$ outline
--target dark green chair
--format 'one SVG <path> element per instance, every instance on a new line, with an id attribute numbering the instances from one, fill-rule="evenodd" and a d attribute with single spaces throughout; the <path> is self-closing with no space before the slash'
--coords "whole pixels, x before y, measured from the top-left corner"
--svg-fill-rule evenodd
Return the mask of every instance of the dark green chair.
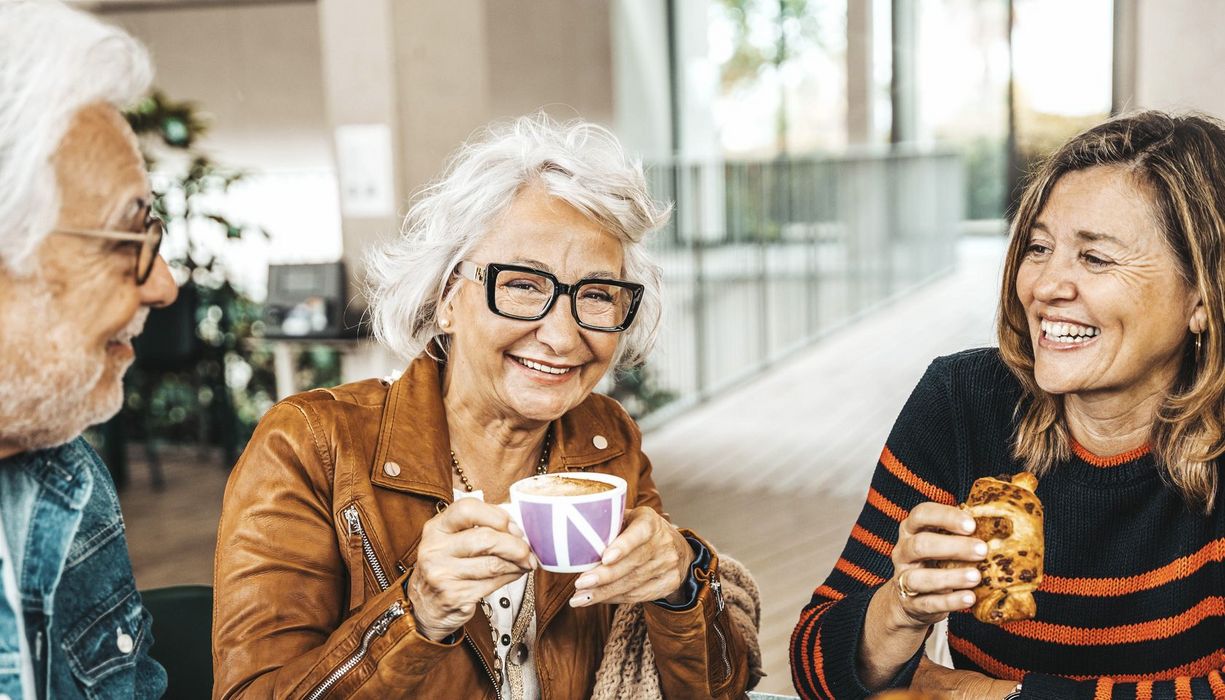
<path id="1" fill-rule="evenodd" d="M 152 629 L 154 638 L 151 656 L 165 668 L 168 675 L 167 700 L 209 700 L 212 692 L 211 626 L 212 620 L 212 587 L 200 585 L 184 585 L 141 591 L 142 601 L 153 617 Z"/>

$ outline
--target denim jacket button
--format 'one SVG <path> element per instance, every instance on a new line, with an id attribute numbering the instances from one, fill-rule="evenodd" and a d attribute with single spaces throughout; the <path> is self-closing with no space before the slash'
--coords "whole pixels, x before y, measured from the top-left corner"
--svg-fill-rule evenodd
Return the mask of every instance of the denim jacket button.
<path id="1" fill-rule="evenodd" d="M 134 642 L 131 636 L 119 630 L 117 638 L 117 646 L 120 652 L 126 655 L 132 652 L 134 648 Z"/>

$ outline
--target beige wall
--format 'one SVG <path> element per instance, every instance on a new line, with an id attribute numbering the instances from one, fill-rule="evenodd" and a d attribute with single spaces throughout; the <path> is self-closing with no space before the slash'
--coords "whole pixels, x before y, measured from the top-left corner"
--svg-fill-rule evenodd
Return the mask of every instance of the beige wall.
<path id="1" fill-rule="evenodd" d="M 163 88 L 171 99 L 193 99 L 215 117 L 216 127 L 204 143 L 224 163 L 268 170 L 325 167 L 331 163 L 322 87 L 318 17 L 314 2 L 291 4 L 182 8 L 103 13 L 104 18 L 126 28 L 150 49 L 157 69 L 155 84 Z"/>
<path id="2" fill-rule="evenodd" d="M 1220 0 L 1134 0 L 1136 14 L 1135 37 L 1135 82 L 1134 107 L 1174 110 L 1200 110 L 1225 119 L 1225 41 L 1221 41 L 1221 28 L 1225 26 L 1225 3 Z"/>
<path id="3" fill-rule="evenodd" d="M 489 113 L 493 118 L 512 117 L 546 107 L 551 114 L 562 118 L 580 116 L 588 120 L 611 125 L 613 120 L 611 8 L 609 0 L 533 0 L 527 3 L 491 0 L 486 3 L 485 34 L 488 43 Z"/>
<path id="4" fill-rule="evenodd" d="M 513 117 L 543 109 L 561 119 L 580 117 L 611 126 L 613 119 L 613 102 L 610 12 L 608 0 L 534 0 L 530 2 L 509 2 L 505 0 L 398 0 L 395 5 L 396 86 L 403 153 L 404 192 L 406 196 L 435 176 L 458 144 L 489 121 Z"/>
<path id="5" fill-rule="evenodd" d="M 340 123 L 348 122 L 338 101 L 325 96 L 324 79 L 352 83 L 339 89 L 347 101 L 393 97 L 399 118 L 401 189 L 406 196 L 434 175 L 459 142 L 491 119 L 512 117 L 544 108 L 561 119 L 578 116 L 612 126 L 614 120 L 610 0 L 534 0 L 525 3 L 502 0 L 391 0 L 391 27 L 340 21 L 360 37 L 376 31 L 387 33 L 394 50 L 394 86 L 359 88 L 372 74 L 382 79 L 387 73 L 342 60 L 323 66 L 319 8 L 312 2 L 177 8 L 101 12 L 107 19 L 125 27 L 151 49 L 158 70 L 157 81 L 175 99 L 195 99 L 215 117 L 216 127 L 205 143 L 223 162 L 266 169 L 331 166 L 329 109 Z M 359 103 L 351 111 L 365 112 Z"/>
<path id="6" fill-rule="evenodd" d="M 403 180 L 401 193 L 405 199 L 439 173 L 448 154 L 473 132 L 488 120 L 488 49 L 485 31 L 485 0 L 395 0 L 394 40 L 397 104 Z"/>

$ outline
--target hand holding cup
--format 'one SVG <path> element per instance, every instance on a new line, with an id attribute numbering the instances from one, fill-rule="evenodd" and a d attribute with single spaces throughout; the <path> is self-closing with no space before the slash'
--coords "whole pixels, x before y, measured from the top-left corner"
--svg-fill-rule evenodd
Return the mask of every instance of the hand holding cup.
<path id="1" fill-rule="evenodd" d="M 408 584 L 408 596 L 419 633 L 437 642 L 462 627 L 475 613 L 481 599 L 535 568 L 539 564 L 522 537 L 522 530 L 503 509 L 466 497 L 457 501 L 425 524 L 415 566 Z"/>
<path id="2" fill-rule="evenodd" d="M 576 592 L 570 602 L 573 607 L 581 607 L 598 603 L 634 603 L 664 599 L 676 594 L 685 580 L 693 560 L 693 550 L 680 532 L 652 508 L 642 506 L 627 512 L 623 532 L 605 549 L 600 565 L 580 576 L 576 582 Z"/>

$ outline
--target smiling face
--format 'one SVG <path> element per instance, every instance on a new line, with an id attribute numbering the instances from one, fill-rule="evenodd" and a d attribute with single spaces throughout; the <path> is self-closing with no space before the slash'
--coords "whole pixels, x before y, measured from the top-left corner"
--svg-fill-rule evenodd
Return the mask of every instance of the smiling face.
<path id="1" fill-rule="evenodd" d="M 451 341 L 445 391 L 464 397 L 464 401 L 482 415 L 519 424 L 536 424 L 556 419 L 583 401 L 606 373 L 615 354 L 620 334 L 582 329 L 573 317 L 569 297 L 560 297 L 546 317 L 532 322 L 496 316 L 488 307 L 484 285 L 460 279 L 450 302 L 439 311 L 440 319 L 447 322 Z M 483 266 L 492 263 L 507 263 L 527 266 L 553 273 L 563 284 L 589 277 L 622 277 L 623 251 L 620 241 L 565 202 L 552 197 L 539 187 L 530 187 L 521 192 L 467 259 Z"/>
<path id="2" fill-rule="evenodd" d="M 39 245 L 34 273 L 19 278 L 0 268 L 0 325 L 5 331 L 0 339 L 0 452 L 51 446 L 67 441 L 92 424 L 109 418 L 122 406 L 122 376 L 134 358 L 130 339 L 139 332 L 150 307 L 171 304 L 178 292 L 164 261 L 158 260 L 144 286 L 135 284 L 135 261 L 140 244 L 53 233 Z M 143 163 L 130 129 L 115 108 L 99 104 L 78 111 L 53 158 L 61 202 L 57 228 L 143 232 L 145 210 L 150 194 Z"/>
<path id="3" fill-rule="evenodd" d="M 1044 392 L 1092 397 L 1143 397 L 1168 390 L 1175 381 L 1198 301 L 1196 291 L 1180 276 L 1178 263 L 1165 241 L 1153 208 L 1152 195 L 1121 167 L 1095 167 L 1066 174 L 1055 184 L 1028 237 L 1028 249 L 1016 275 L 1016 294 L 1026 312 L 1034 355 L 1034 375 Z"/>

